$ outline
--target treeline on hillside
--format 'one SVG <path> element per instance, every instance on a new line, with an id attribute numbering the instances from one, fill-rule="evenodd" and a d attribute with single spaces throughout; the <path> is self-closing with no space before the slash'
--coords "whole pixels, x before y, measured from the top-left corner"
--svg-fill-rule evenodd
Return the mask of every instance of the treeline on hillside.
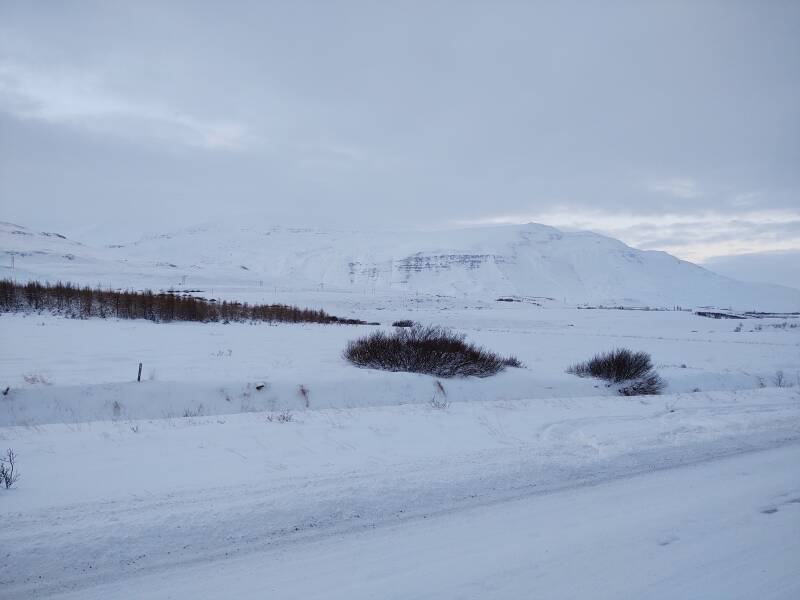
<path id="1" fill-rule="evenodd" d="M 46 310 L 76 318 L 92 317 L 130 319 L 145 319 L 157 322 L 186 321 L 212 322 L 251 321 L 338 324 L 365 324 L 364 321 L 336 317 L 319 310 L 314 310 L 279 304 L 254 304 L 220 301 L 166 292 L 115 290 L 85 287 L 59 282 L 55 284 L 32 282 L 23 284 L 4 278 L 0 283 L 0 310 L 5 312 L 33 310 L 37 311 Z"/>

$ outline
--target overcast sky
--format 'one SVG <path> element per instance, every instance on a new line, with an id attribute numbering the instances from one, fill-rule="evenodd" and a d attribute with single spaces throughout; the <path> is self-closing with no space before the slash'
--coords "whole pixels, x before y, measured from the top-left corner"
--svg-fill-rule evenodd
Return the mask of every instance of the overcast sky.
<path id="1" fill-rule="evenodd" d="M 609 233 L 643 249 L 663 249 L 691 260 L 731 254 L 800 249 L 800 2 L 419 2 L 117 2 L 0 0 L 0 219 L 80 236 L 152 233 L 215 219 L 224 214 L 260 215 L 275 224 L 383 228 L 536 221 Z"/>

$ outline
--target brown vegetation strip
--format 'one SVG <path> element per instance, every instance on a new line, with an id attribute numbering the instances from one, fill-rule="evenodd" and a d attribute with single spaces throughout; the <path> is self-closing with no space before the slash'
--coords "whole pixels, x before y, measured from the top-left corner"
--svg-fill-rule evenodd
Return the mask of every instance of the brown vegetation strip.
<path id="1" fill-rule="evenodd" d="M 0 311 L 8 312 L 33 310 L 38 311 L 46 310 L 74 318 L 105 317 L 125 319 L 145 319 L 156 322 L 186 321 L 209 322 L 236 322 L 251 321 L 335 324 L 367 324 L 361 320 L 336 317 L 321 311 L 280 304 L 255 304 L 221 301 L 166 292 L 100 289 L 59 282 L 54 284 L 36 282 L 20 283 L 4 278 L 0 283 Z"/>

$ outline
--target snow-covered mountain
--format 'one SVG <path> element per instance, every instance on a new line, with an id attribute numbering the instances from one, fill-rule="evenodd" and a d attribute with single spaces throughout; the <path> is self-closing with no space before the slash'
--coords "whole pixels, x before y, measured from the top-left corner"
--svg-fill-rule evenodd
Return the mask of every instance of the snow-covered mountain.
<path id="1" fill-rule="evenodd" d="M 111 247 L 93 248 L 50 233 L 38 233 L 7 223 L 0 225 L 0 252 L 5 256 L 3 272 L 9 274 L 10 254 L 15 254 L 15 276 L 75 280 L 88 283 L 165 286 L 185 281 L 189 285 L 279 286 L 283 289 L 436 294 L 483 299 L 511 296 L 545 297 L 570 304 L 615 304 L 659 306 L 711 306 L 766 310 L 800 310 L 800 291 L 779 286 L 738 282 L 661 252 L 637 250 L 611 238 L 588 232 L 565 232 L 538 224 L 422 232 L 340 231 L 222 223 L 209 224 Z"/>

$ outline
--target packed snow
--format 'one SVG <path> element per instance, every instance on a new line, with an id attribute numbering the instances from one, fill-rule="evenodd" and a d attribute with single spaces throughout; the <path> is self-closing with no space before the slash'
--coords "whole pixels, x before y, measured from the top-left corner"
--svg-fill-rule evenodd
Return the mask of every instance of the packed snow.
<path id="1" fill-rule="evenodd" d="M 800 535 L 800 487 L 795 469 L 800 456 L 799 446 L 785 446 L 771 450 L 737 455 L 714 461 L 663 470 L 655 468 L 642 475 L 615 477 L 603 482 L 576 482 L 564 489 L 529 494 L 516 500 L 480 503 L 460 509 L 410 516 L 334 534 L 309 535 L 293 543 L 271 544 L 261 549 L 209 565 L 202 562 L 140 574 L 124 582 L 112 581 L 55 597 L 88 600 L 135 596 L 157 599 L 234 597 L 246 600 L 266 597 L 307 599 L 428 598 L 502 599 L 536 597 L 558 600 L 579 598 L 610 599 L 614 598 L 764 600 L 796 599 L 800 594 Z"/>

